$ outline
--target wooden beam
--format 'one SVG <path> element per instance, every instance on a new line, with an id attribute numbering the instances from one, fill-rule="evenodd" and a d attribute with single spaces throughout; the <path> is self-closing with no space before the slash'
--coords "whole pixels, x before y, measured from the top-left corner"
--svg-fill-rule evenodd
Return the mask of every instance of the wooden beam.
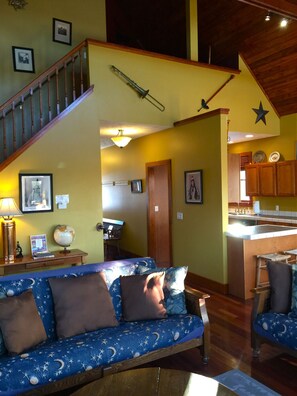
<path id="1" fill-rule="evenodd" d="M 282 16 L 291 19 L 297 20 L 297 5 L 292 4 L 292 2 L 285 0 L 262 0 L 264 1 L 258 0 L 237 0 L 239 1 L 250 5 L 253 6 L 271 11 L 271 12 Z"/>

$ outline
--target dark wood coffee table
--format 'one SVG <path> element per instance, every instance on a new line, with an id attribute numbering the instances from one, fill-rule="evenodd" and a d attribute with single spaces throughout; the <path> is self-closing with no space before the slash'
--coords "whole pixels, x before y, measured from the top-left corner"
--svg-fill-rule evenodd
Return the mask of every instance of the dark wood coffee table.
<path id="1" fill-rule="evenodd" d="M 237 394 L 215 380 L 204 376 L 189 372 L 184 371 L 158 368 L 140 368 L 121 372 L 109 375 L 84 386 L 70 396 L 137 396 L 152 396 L 189 396 L 193 395 L 214 396 L 233 396 Z"/>

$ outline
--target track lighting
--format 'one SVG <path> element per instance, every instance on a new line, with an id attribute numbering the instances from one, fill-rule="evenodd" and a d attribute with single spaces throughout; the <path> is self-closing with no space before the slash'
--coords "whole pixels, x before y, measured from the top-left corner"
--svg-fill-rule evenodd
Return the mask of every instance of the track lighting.
<path id="1" fill-rule="evenodd" d="M 288 25 L 288 19 L 284 18 L 283 17 L 280 23 L 280 27 L 284 28 L 285 27 Z"/>
<path id="2" fill-rule="evenodd" d="M 270 21 L 271 18 L 270 13 L 269 11 L 268 11 L 265 17 L 265 21 Z"/>

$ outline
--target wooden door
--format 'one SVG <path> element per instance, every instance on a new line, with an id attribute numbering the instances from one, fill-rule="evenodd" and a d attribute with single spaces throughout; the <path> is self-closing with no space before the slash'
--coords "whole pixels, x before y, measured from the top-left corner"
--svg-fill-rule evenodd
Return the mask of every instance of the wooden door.
<path id="1" fill-rule="evenodd" d="M 148 195 L 148 205 L 147 209 L 148 225 L 148 255 L 154 258 L 158 266 L 163 267 L 168 267 L 172 265 L 172 254 L 171 231 L 171 218 L 172 214 L 171 203 L 171 160 L 166 160 L 146 164 L 147 189 Z"/>

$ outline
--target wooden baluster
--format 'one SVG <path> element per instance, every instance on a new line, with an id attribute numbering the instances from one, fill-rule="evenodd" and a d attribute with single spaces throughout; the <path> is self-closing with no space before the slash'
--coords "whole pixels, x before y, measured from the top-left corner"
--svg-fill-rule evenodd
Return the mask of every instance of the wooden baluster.
<path id="1" fill-rule="evenodd" d="M 43 111 L 42 104 L 43 106 L 42 95 L 42 85 L 40 81 L 38 82 L 39 96 L 39 110 L 40 114 L 39 118 L 40 122 L 40 130 L 43 126 Z"/>
<path id="2" fill-rule="evenodd" d="M 6 114 L 5 109 L 3 109 L 2 114 L 3 130 L 3 158 L 6 159 L 7 157 L 7 149 L 6 132 Z"/>
<path id="3" fill-rule="evenodd" d="M 75 75 L 75 58 L 76 57 L 72 56 L 72 83 L 73 97 L 73 101 L 77 100 L 76 99 L 76 92 Z"/>
<path id="4" fill-rule="evenodd" d="M 25 115 L 24 111 L 25 113 L 24 104 L 24 97 L 22 94 L 21 99 L 21 103 L 20 108 L 21 112 L 22 126 L 22 143 L 23 145 L 26 139 L 25 138 Z"/>
<path id="5" fill-rule="evenodd" d="M 81 95 L 82 95 L 84 91 L 83 82 L 83 71 L 82 60 L 83 62 L 82 55 L 82 49 L 80 49 L 79 52 L 80 69 L 80 79 Z"/>
<path id="6" fill-rule="evenodd" d="M 15 121 L 15 101 L 13 101 L 12 104 L 12 127 L 13 143 L 13 152 L 15 152 L 17 148 L 16 139 Z"/>
<path id="7" fill-rule="evenodd" d="M 59 75 L 59 71 L 57 66 L 56 70 L 56 74 L 55 72 L 56 78 L 56 105 L 57 115 L 61 114 L 60 113 L 60 109 L 59 96 L 59 80 L 58 82 Z"/>
<path id="8" fill-rule="evenodd" d="M 67 83 L 67 63 L 65 60 L 64 65 L 64 90 L 65 104 L 65 108 L 69 107 L 68 106 L 68 100 Z"/>
<path id="9" fill-rule="evenodd" d="M 34 116 L 33 99 L 33 88 L 31 87 L 29 91 L 30 95 L 30 108 L 31 124 L 31 136 L 33 136 L 34 128 Z"/>
<path id="10" fill-rule="evenodd" d="M 49 123 L 52 119 L 52 115 L 51 104 L 50 99 L 51 101 L 50 90 L 50 75 L 47 76 L 48 93 L 48 113 Z"/>

